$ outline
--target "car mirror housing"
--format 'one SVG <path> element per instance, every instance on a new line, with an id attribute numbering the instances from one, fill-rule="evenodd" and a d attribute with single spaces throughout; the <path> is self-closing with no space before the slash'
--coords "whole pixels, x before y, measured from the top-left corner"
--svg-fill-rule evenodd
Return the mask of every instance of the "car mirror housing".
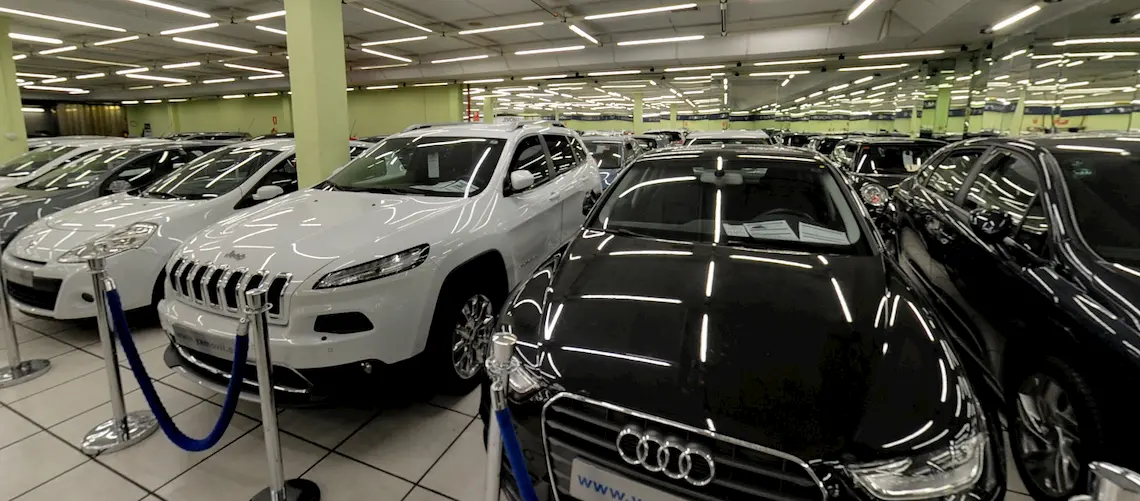
<path id="1" fill-rule="evenodd" d="M 273 185 L 265 185 L 257 189 L 252 198 L 256 201 L 263 201 L 272 199 L 284 194 L 284 189 L 279 186 Z"/>
<path id="2" fill-rule="evenodd" d="M 1013 224 L 1010 216 L 1003 211 L 994 209 L 976 209 L 970 213 L 970 226 L 974 233 L 982 240 L 987 243 L 993 244 L 1001 241 L 1011 233 Z"/>
<path id="3" fill-rule="evenodd" d="M 513 191 L 522 191 L 532 186 L 535 181 L 534 175 L 530 171 L 524 170 L 517 170 L 510 173 L 510 184 Z"/>

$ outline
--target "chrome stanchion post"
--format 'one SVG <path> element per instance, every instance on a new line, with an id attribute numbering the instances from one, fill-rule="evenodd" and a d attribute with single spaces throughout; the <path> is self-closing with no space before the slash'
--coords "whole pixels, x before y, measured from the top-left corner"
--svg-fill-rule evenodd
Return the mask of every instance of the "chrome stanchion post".
<path id="1" fill-rule="evenodd" d="M 493 335 L 489 356 L 486 361 L 486 369 L 490 383 L 490 408 L 487 432 L 487 461 L 484 500 L 489 501 L 499 501 L 501 468 L 503 457 L 501 431 L 496 421 L 495 412 L 507 407 L 506 394 L 510 373 L 517 368 L 518 363 L 512 356 L 517 338 L 512 333 L 503 332 Z"/>
<path id="2" fill-rule="evenodd" d="M 1089 495 L 1081 495 L 1072 497 L 1069 501 L 1140 501 L 1140 475 L 1129 469 L 1105 462 L 1094 462 L 1090 464 Z"/>
<path id="3" fill-rule="evenodd" d="M 8 365 L 0 368 L 0 388 L 11 386 L 39 377 L 50 369 L 50 360 L 38 359 L 23 361 L 21 359 L 17 336 L 11 313 L 7 292 L 7 283 L 0 271 L 0 314 L 0 329 L 4 329 L 3 336 L 6 350 Z"/>
<path id="4" fill-rule="evenodd" d="M 99 424 L 86 435 L 81 444 L 81 449 L 85 454 L 92 455 L 117 451 L 138 443 L 153 434 L 158 428 L 158 423 L 154 414 L 148 410 L 127 412 L 124 401 L 118 357 L 117 340 L 111 326 L 110 315 L 105 293 L 115 288 L 113 280 L 106 275 L 104 256 L 94 255 L 87 258 L 87 263 L 92 279 L 94 300 L 96 307 L 96 316 L 107 377 L 113 416 L 111 420 Z"/>
<path id="5" fill-rule="evenodd" d="M 269 332 L 267 322 L 267 313 L 271 306 L 267 302 L 268 282 L 259 287 L 245 292 L 245 314 L 249 320 L 251 340 L 256 364 L 256 369 L 265 445 L 269 464 L 269 487 L 256 494 L 250 501 L 320 501 L 320 489 L 314 482 L 303 479 L 295 479 L 285 480 L 283 462 L 271 372 L 272 364 L 269 348 Z"/>

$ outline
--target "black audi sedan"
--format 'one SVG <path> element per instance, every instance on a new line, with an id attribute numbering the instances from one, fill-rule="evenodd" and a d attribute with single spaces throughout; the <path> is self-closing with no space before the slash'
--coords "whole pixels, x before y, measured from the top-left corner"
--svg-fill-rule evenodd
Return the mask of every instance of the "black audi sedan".
<path id="1" fill-rule="evenodd" d="M 497 327 L 518 336 L 515 356 L 522 367 L 511 376 L 508 400 L 533 480 L 545 499 L 595 501 L 620 499 L 821 501 L 831 498 L 871 500 L 952 499 L 1001 500 L 1005 489 L 1004 451 L 997 416 L 986 411 L 979 393 L 989 386 L 974 384 L 958 353 L 960 340 L 930 310 L 928 299 L 915 291 L 893 263 L 847 177 L 815 152 L 800 148 L 725 145 L 721 147 L 688 147 L 645 154 L 622 172 L 592 210 L 579 234 L 547 259 L 509 295 Z M 517 499 L 508 469 L 503 468 L 503 487 Z M 484 387 L 483 419 L 489 407 Z"/>
<path id="2" fill-rule="evenodd" d="M 42 217 L 71 206 L 109 194 L 140 189 L 176 168 L 208 152 L 227 144 L 226 142 L 176 141 L 157 140 L 153 142 L 136 143 L 119 147 L 110 146 L 78 158 L 50 172 L 11 188 L 0 190 L 0 248 L 4 247 L 24 227 Z"/>
<path id="3" fill-rule="evenodd" d="M 1140 386 L 1140 197 L 1140 135 L 1059 135 L 1027 138 L 974 139 L 958 143 L 939 153 L 913 178 L 902 183 L 894 196 L 899 226 L 897 234 L 900 264 L 937 300 L 936 307 L 951 324 L 951 328 L 971 338 L 968 355 L 985 362 L 1007 397 L 1012 457 L 1030 494 L 1039 500 L 1063 500 L 1086 489 L 1090 461 L 1108 461 L 1135 469 L 1140 467 L 1136 452 L 1140 439 L 1134 420 L 1136 409 L 1129 393 Z"/>

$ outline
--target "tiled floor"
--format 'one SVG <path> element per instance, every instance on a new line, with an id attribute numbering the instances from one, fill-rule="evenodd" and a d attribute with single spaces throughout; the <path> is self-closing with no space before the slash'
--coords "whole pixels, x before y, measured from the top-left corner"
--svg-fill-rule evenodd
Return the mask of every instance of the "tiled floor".
<path id="1" fill-rule="evenodd" d="M 64 501 L 86 499 L 105 501 L 188 501 L 192 500 L 245 501 L 266 486 L 268 473 L 258 406 L 243 403 L 219 445 L 208 451 L 188 454 L 170 443 L 161 432 L 128 449 L 92 459 L 79 452 L 80 439 L 94 426 L 110 417 L 111 413 L 98 336 L 93 325 L 59 323 L 17 316 L 21 352 L 27 358 L 50 358 L 53 369 L 38 379 L 0 391 L 0 501 Z M 365 409 L 286 410 L 279 413 L 286 477 L 312 479 L 322 488 L 322 500 L 429 501 L 477 501 L 482 497 L 484 455 L 477 418 L 478 394 L 457 398 L 436 398 Z M 156 326 L 135 333 L 135 341 L 161 398 L 181 429 L 193 436 L 204 436 L 215 423 L 221 398 L 190 383 L 165 367 L 161 360 L 166 338 Z M 128 369 L 123 371 L 127 410 L 145 410 L 145 401 Z M 1015 474 L 1007 501 L 1030 501 Z"/>

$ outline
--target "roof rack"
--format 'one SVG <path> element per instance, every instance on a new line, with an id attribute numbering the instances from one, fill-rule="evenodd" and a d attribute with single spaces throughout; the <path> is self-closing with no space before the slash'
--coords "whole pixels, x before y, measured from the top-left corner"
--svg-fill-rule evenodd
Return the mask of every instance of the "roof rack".
<path id="1" fill-rule="evenodd" d="M 559 121 L 553 120 L 538 120 L 536 121 L 520 121 L 516 123 L 514 131 L 520 129 L 526 126 L 537 125 L 544 125 L 548 126 L 566 128 L 565 124 Z"/>
<path id="2" fill-rule="evenodd" d="M 471 122 L 448 122 L 444 123 L 430 123 L 414 124 L 404 129 L 403 132 L 407 132 L 417 130 L 435 127 L 449 126 L 464 125 L 471 125 Z"/>

